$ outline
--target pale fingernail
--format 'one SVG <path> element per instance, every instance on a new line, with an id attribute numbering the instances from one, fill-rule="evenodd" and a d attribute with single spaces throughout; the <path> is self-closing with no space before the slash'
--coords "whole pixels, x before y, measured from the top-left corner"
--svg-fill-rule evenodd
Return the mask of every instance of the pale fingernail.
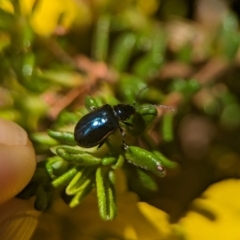
<path id="1" fill-rule="evenodd" d="M 0 144 L 3 144 L 11 146 L 16 145 L 25 145 L 27 144 L 28 136 L 25 130 L 15 123 L 14 122 L 3 119 L 0 118 Z"/>

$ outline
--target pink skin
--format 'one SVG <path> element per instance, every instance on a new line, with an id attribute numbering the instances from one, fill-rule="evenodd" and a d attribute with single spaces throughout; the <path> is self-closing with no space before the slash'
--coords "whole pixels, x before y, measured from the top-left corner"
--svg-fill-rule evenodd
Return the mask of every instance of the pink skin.
<path id="1" fill-rule="evenodd" d="M 15 123 L 4 119 L 0 119 L 0 204 L 7 201 L 12 198 L 17 194 L 27 185 L 34 173 L 36 166 L 36 158 L 34 150 L 32 144 L 29 140 L 26 131 L 19 126 Z"/>

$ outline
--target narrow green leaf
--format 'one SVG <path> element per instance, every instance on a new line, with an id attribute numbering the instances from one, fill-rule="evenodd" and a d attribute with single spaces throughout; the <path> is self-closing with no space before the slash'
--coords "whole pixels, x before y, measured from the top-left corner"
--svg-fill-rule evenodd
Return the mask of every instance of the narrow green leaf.
<path id="1" fill-rule="evenodd" d="M 77 144 L 74 138 L 74 134 L 71 132 L 63 132 L 51 130 L 49 130 L 48 133 L 49 136 L 55 139 L 60 142 L 60 143 L 69 145 L 76 146 Z"/>
<path id="2" fill-rule="evenodd" d="M 174 113 L 170 112 L 168 112 L 164 114 L 163 117 L 162 132 L 162 136 L 164 141 L 169 142 L 173 141 L 173 123 Z"/>
<path id="3" fill-rule="evenodd" d="M 95 98 L 94 98 L 90 96 L 86 96 L 84 102 L 84 104 L 88 110 L 88 111 L 92 111 L 94 108 L 98 108 L 99 106 Z"/>
<path id="4" fill-rule="evenodd" d="M 134 47 L 136 43 L 136 35 L 132 33 L 127 33 L 123 35 L 117 40 L 117 41 L 114 47 L 112 60 L 111 63 L 114 68 L 118 71 L 124 71 L 126 68 L 129 62 Z"/>
<path id="5" fill-rule="evenodd" d="M 42 185 L 39 185 L 36 193 L 36 199 L 34 205 L 35 208 L 40 211 L 44 210 L 49 206 L 50 198 L 50 193 L 45 191 L 45 190 Z"/>
<path id="6" fill-rule="evenodd" d="M 88 181 L 84 184 L 84 188 L 81 189 L 81 191 L 77 192 L 69 204 L 70 207 L 72 208 L 80 204 L 85 197 L 91 192 L 92 188 L 92 183 L 93 185 L 92 181 Z"/>
<path id="7" fill-rule="evenodd" d="M 158 159 L 158 160 L 162 162 L 163 166 L 167 167 L 168 168 L 174 168 L 178 166 L 178 165 L 177 163 L 170 160 L 161 153 L 158 151 L 153 151 L 153 153 Z"/>
<path id="8" fill-rule="evenodd" d="M 56 168 L 57 164 L 58 166 L 59 167 L 64 164 L 65 161 L 62 160 L 64 159 L 58 156 L 55 156 L 53 157 L 48 158 L 48 159 L 45 165 L 46 170 L 48 173 L 51 179 L 55 179 L 57 177 L 55 171 L 54 171 L 57 167 Z M 54 168 L 53 165 L 55 165 L 55 166 Z"/>
<path id="9" fill-rule="evenodd" d="M 121 155 L 119 155 L 118 159 L 115 165 L 112 166 L 112 169 L 117 169 L 121 168 L 124 163 L 124 159 L 125 160 L 123 156 Z"/>
<path id="10" fill-rule="evenodd" d="M 80 191 L 84 188 L 87 183 L 88 182 L 92 182 L 92 178 L 93 170 L 94 169 L 86 167 L 82 169 L 78 172 L 69 184 L 66 189 L 66 194 L 69 195 L 73 195 Z"/>
<path id="11" fill-rule="evenodd" d="M 74 168 L 69 169 L 68 171 L 59 177 L 57 178 L 53 181 L 52 182 L 52 186 L 54 187 L 58 187 L 62 186 L 66 184 L 76 175 L 78 171 L 77 168 L 74 167 Z"/>
<path id="12" fill-rule="evenodd" d="M 116 160 L 116 158 L 114 157 L 104 157 L 102 160 L 102 165 L 106 165 L 113 164 Z"/>
<path id="13" fill-rule="evenodd" d="M 96 30 L 94 40 L 95 40 L 93 46 L 93 57 L 97 60 L 101 61 L 105 61 L 107 57 L 108 47 L 109 35 L 110 21 L 111 19 L 109 15 L 103 15 L 101 16 L 100 16 L 97 22 Z"/>
<path id="14" fill-rule="evenodd" d="M 155 155 L 149 151 L 146 150 L 139 147 L 133 146 L 129 146 L 125 153 L 125 155 L 126 159 L 131 163 L 137 166 L 147 170 L 151 171 L 157 175 L 161 177 L 165 176 L 166 172 L 161 160 Z"/>
<path id="15" fill-rule="evenodd" d="M 97 169 L 96 174 L 96 186 L 98 202 L 98 206 L 100 215 L 103 220 L 108 220 L 107 203 L 107 201 L 106 190 L 104 177 L 103 170 L 101 167 Z"/>
<path id="16" fill-rule="evenodd" d="M 117 213 L 116 201 L 115 190 L 115 173 L 113 171 L 109 171 L 108 176 L 108 181 L 109 179 L 107 186 L 107 193 L 108 211 L 108 220 L 112 220 L 116 217 Z"/>
<path id="17" fill-rule="evenodd" d="M 71 163 L 74 163 L 79 165 L 90 166 L 96 165 L 101 163 L 101 158 L 98 158 L 88 153 L 71 153 L 73 152 L 72 150 L 68 151 L 68 148 L 64 147 L 58 147 L 56 150 L 57 154 L 63 158 L 67 161 Z"/>

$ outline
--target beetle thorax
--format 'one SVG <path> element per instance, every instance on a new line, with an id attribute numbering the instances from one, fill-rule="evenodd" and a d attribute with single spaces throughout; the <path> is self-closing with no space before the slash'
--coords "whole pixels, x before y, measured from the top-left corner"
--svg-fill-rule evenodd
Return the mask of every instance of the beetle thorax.
<path id="1" fill-rule="evenodd" d="M 114 106 L 113 107 L 113 108 L 115 115 L 120 121 L 124 121 L 130 118 L 131 116 L 131 115 L 135 114 L 136 110 L 135 112 L 135 107 L 133 105 L 125 104 L 118 104 Z"/>

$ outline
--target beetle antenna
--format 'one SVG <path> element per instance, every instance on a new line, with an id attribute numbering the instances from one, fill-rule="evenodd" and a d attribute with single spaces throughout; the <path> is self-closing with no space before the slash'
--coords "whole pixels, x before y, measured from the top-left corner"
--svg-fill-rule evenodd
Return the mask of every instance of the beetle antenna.
<path id="1" fill-rule="evenodd" d="M 146 108 L 146 109 L 150 107 L 151 106 L 158 107 L 164 109 L 168 109 L 172 111 L 175 111 L 175 108 L 170 106 L 164 105 L 158 105 L 152 104 L 148 106 L 143 106 L 136 108 L 137 110 L 140 109 Z"/>
<path id="2" fill-rule="evenodd" d="M 141 89 L 139 91 L 137 95 L 133 104 L 133 106 L 135 106 L 139 99 L 139 98 L 143 91 L 147 89 L 149 87 L 147 86 L 146 86 Z"/>

